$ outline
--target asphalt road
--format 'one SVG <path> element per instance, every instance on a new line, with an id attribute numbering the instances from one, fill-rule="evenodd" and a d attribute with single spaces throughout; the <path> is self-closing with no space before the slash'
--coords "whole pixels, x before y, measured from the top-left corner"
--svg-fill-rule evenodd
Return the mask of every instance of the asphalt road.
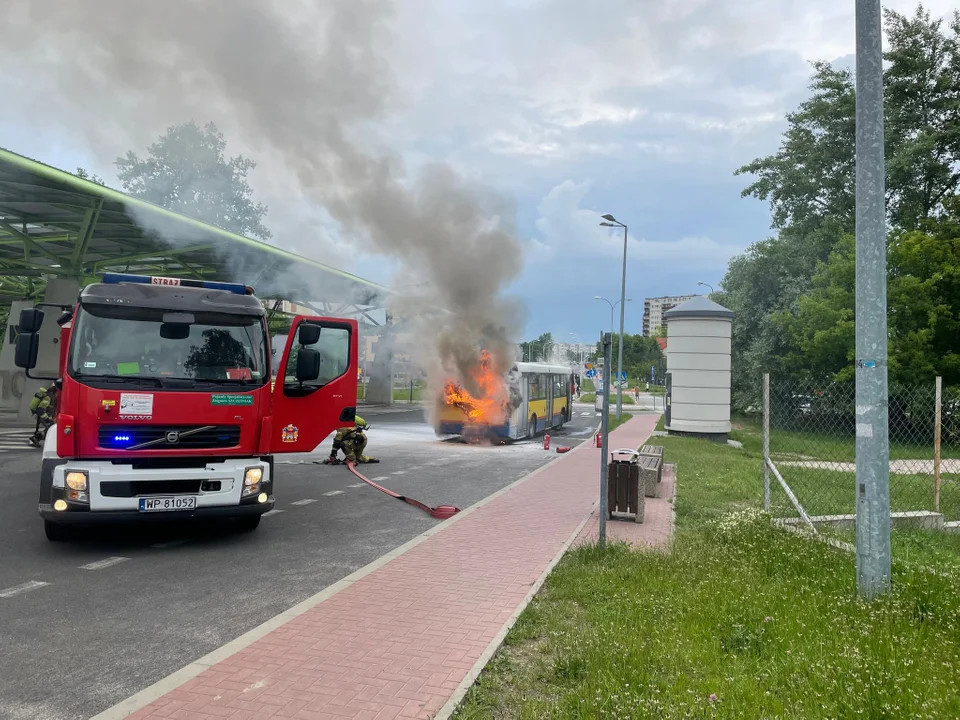
<path id="1" fill-rule="evenodd" d="M 36 512 L 40 453 L 13 448 L 0 451 L 0 649 L 0 718 L 7 720 L 80 720 L 100 712 L 287 609 L 418 535 L 438 522 L 422 512 L 362 484 L 344 468 L 315 465 L 329 450 L 325 443 L 315 456 L 292 456 L 277 465 L 277 506 L 252 534 L 236 534 L 219 527 L 203 529 L 180 525 L 86 530 L 68 543 L 48 543 Z M 368 453 L 380 457 L 381 464 L 366 466 L 370 478 L 431 505 L 452 504 L 466 508 L 557 456 L 542 450 L 540 439 L 499 447 L 480 447 L 436 439 L 419 410 L 361 411 L 370 424 Z M 590 437 L 597 418 L 583 406 L 569 426 L 551 436 L 569 446 Z"/>

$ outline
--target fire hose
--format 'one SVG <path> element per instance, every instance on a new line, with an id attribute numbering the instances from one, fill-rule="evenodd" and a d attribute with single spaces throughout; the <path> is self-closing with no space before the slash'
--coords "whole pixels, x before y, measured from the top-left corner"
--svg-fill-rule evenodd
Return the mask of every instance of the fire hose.
<path id="1" fill-rule="evenodd" d="M 435 507 L 431 507 L 412 498 L 407 497 L 394 492 L 378 484 L 367 478 L 358 471 L 353 462 L 347 460 L 346 464 L 350 472 L 369 485 L 378 490 L 392 497 L 403 501 L 426 512 L 436 519 L 445 520 L 460 512 L 460 508 L 450 505 L 439 505 Z"/>

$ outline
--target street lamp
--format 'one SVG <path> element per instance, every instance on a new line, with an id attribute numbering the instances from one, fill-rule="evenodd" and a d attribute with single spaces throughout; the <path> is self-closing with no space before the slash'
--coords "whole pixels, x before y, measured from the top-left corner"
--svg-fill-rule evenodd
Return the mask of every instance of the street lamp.
<path id="1" fill-rule="evenodd" d="M 623 337 L 624 324 L 625 298 L 625 288 L 628 232 L 628 226 L 616 220 L 612 214 L 606 214 L 601 217 L 606 221 L 599 225 L 606 227 L 622 227 L 624 231 L 624 242 L 622 271 L 620 319 L 618 350 L 618 363 L 617 378 L 618 382 L 617 403 L 617 412 L 616 417 L 620 420 L 622 409 L 622 387 L 620 383 L 620 379 L 622 371 Z"/>
<path id="2" fill-rule="evenodd" d="M 617 306 L 621 304 L 619 300 L 614 303 L 603 297 L 599 296 L 594 296 L 594 299 L 598 300 L 602 300 L 610 305 L 611 309 L 611 333 L 613 333 L 615 328 L 614 325 L 614 311 Z M 631 297 L 626 299 L 627 303 L 628 302 L 632 301 Z"/>
<path id="3" fill-rule="evenodd" d="M 704 286 L 709 288 L 712 294 L 715 292 L 714 288 L 710 285 L 701 281 L 698 281 L 697 285 L 700 286 Z"/>

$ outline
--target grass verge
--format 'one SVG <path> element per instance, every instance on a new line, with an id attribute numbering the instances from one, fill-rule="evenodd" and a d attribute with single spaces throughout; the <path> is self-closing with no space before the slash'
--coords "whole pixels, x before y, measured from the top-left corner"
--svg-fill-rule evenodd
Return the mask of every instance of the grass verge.
<path id="1" fill-rule="evenodd" d="M 960 718 L 960 696 L 954 690 L 960 663 L 960 598 L 957 574 L 932 575 L 896 562 L 893 593 L 870 604 L 856 598 L 854 557 L 828 546 L 776 530 L 757 510 L 762 495 L 757 460 L 748 452 L 691 438 L 661 438 L 667 461 L 678 463 L 677 529 L 671 554 L 634 551 L 620 544 L 601 552 L 593 545 L 575 549 L 561 561 L 462 703 L 457 718 L 790 718 Z"/>

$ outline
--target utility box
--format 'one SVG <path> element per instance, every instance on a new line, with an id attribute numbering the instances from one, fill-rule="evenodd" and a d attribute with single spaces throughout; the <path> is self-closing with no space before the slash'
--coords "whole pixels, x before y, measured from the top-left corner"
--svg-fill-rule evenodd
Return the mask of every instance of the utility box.
<path id="1" fill-rule="evenodd" d="M 666 429 L 671 434 L 692 435 L 725 442 L 731 429 L 731 345 L 733 312 L 705 297 L 697 297 L 679 305 L 663 314 L 667 329 L 667 375 L 668 379 Z"/>
<path id="2" fill-rule="evenodd" d="M 644 487 L 640 483 L 640 468 L 635 454 L 629 459 L 612 459 L 618 454 L 615 450 L 611 455 L 611 460 L 608 466 L 608 483 L 607 494 L 609 519 L 613 519 L 616 515 L 642 523 L 644 519 L 645 501 Z"/>

